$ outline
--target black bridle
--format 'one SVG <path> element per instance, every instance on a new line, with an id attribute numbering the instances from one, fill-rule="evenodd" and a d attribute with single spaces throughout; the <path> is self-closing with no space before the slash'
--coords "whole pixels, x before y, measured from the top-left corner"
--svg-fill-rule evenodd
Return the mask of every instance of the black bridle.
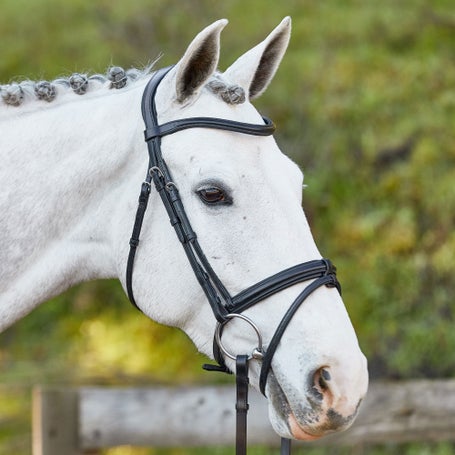
<path id="1" fill-rule="evenodd" d="M 144 133 L 149 153 L 149 163 L 145 180 L 142 184 L 138 207 L 131 239 L 126 274 L 126 285 L 129 298 L 136 307 L 132 286 L 132 279 L 134 260 L 144 216 L 146 210 L 152 182 L 160 196 L 176 234 L 183 247 L 195 275 L 206 296 L 218 323 L 214 340 L 214 356 L 219 365 L 205 365 L 205 369 L 217 371 L 230 372 L 225 364 L 224 356 L 235 358 L 238 387 L 238 433 L 244 433 L 237 442 L 237 455 L 246 453 L 246 424 L 248 369 L 248 362 L 252 357 L 262 362 L 259 383 L 260 390 L 265 396 L 265 388 L 273 357 L 283 334 L 295 313 L 308 296 L 321 286 L 336 287 L 341 292 L 336 276 L 336 269 L 328 259 L 313 260 L 290 267 L 249 287 L 234 296 L 230 294 L 211 266 L 204 253 L 192 228 L 179 195 L 179 190 L 162 155 L 161 146 L 161 137 L 189 128 L 211 128 L 258 136 L 268 136 L 273 134 L 275 127 L 272 121 L 263 116 L 264 124 L 252 124 L 211 117 L 195 117 L 171 121 L 160 125 L 158 121 L 155 100 L 156 91 L 161 81 L 173 67 L 169 67 L 157 71 L 153 74 L 144 91 L 142 101 L 142 113 L 146 128 Z M 240 317 L 249 323 L 257 332 L 260 340 L 260 334 L 253 322 L 241 314 L 245 310 L 276 293 L 295 284 L 312 280 L 297 297 L 285 314 L 278 326 L 266 350 L 262 351 L 262 341 L 250 356 L 240 355 L 230 356 L 223 347 L 221 341 L 222 330 L 226 323 L 234 317 Z M 289 453 L 290 442 L 284 439 L 281 454 Z"/>

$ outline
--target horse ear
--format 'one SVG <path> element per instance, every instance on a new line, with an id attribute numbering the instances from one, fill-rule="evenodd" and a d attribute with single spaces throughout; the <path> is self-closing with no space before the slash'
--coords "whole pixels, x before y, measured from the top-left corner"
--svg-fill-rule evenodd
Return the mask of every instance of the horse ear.
<path id="1" fill-rule="evenodd" d="M 220 33 L 229 21 L 223 19 L 217 21 L 203 30 L 196 36 L 187 49 L 184 55 L 177 65 L 176 70 L 176 78 L 175 82 L 177 101 L 181 104 L 198 93 L 205 83 L 215 71 L 218 65 L 220 49 Z"/>
<path id="2" fill-rule="evenodd" d="M 291 28 L 291 17 L 286 17 L 272 32 L 264 41 L 244 54 L 229 67 L 224 74 L 232 82 L 236 83 L 246 90 L 250 99 L 254 99 L 263 93 L 273 78 L 289 43 Z"/>

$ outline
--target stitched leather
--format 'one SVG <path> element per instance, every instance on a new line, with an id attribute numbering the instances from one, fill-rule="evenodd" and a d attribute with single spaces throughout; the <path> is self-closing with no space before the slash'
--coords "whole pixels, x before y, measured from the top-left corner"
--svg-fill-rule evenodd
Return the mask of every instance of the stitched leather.
<path id="1" fill-rule="evenodd" d="M 137 248 L 139 244 L 139 238 L 145 212 L 147 207 L 150 191 L 150 183 L 144 182 L 141 187 L 141 191 L 138 202 L 138 208 L 136 214 L 132 235 L 130 239 L 130 249 L 127 264 L 126 278 L 127 291 L 128 297 L 135 307 L 139 309 L 134 298 L 132 286 L 132 277 L 134 261 Z"/>
<path id="2" fill-rule="evenodd" d="M 272 121 L 266 117 L 263 117 L 264 125 L 243 123 L 230 120 L 206 117 L 195 117 L 172 121 L 163 124 L 148 126 L 144 132 L 145 141 L 147 142 L 156 137 L 161 137 L 175 133 L 179 131 L 191 128 L 205 128 L 225 130 L 245 134 L 259 136 L 267 136 L 273 134 L 276 128 Z"/>
<path id="3" fill-rule="evenodd" d="M 328 259 L 310 261 L 296 265 L 267 278 L 256 284 L 242 291 L 232 299 L 233 306 L 227 308 L 231 312 L 241 312 L 262 300 L 288 287 L 298 283 L 318 278 L 323 275 L 335 273 L 336 269 Z"/>

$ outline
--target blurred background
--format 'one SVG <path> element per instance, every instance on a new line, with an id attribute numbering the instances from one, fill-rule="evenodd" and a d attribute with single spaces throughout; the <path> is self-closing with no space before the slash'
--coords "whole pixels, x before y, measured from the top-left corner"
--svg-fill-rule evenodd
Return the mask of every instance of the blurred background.
<path id="1" fill-rule="evenodd" d="M 287 14 L 294 20 L 291 45 L 271 86 L 255 105 L 278 125 L 276 137 L 283 151 L 300 164 L 305 172 L 304 208 L 321 252 L 337 264 L 345 302 L 368 360 L 372 379 L 433 378 L 455 377 L 454 287 L 455 243 L 455 8 L 452 0 L 283 0 L 276 2 L 261 0 L 128 0 L 0 0 L 0 80 L 3 84 L 24 79 L 50 79 L 76 72 L 104 73 L 110 65 L 142 67 L 162 53 L 161 66 L 177 62 L 195 34 L 221 16 L 231 20 L 222 37 L 221 70 L 266 36 Z M 157 325 L 132 308 L 116 280 L 84 284 L 47 303 L 0 335 L 0 454 L 30 455 L 30 391 L 34 384 L 141 384 L 197 384 L 230 379 L 202 372 L 203 359 L 182 332 Z M 443 443 L 350 449 L 305 449 L 305 454 L 455 454 L 455 446 Z M 107 455 L 230 454 L 230 450 L 161 450 L 125 448 L 105 450 Z M 272 454 L 268 449 L 255 449 L 254 455 Z"/>

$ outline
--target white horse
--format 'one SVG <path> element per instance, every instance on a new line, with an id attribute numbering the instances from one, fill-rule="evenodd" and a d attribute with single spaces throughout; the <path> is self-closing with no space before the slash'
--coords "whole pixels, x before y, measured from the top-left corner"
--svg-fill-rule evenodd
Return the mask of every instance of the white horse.
<path id="1" fill-rule="evenodd" d="M 150 77 L 150 70 L 107 79 L 77 75 L 50 83 L 25 82 L 1 87 L 0 112 L 0 228 L 2 243 L 0 254 L 0 331 L 22 318 L 37 305 L 82 281 L 116 277 L 125 285 L 125 269 L 138 192 L 148 164 L 140 109 L 143 90 Z M 162 139 L 163 154 L 179 187 L 182 200 L 205 253 L 228 290 L 234 294 L 268 276 L 299 263 L 321 258 L 301 208 L 302 172 L 279 149 L 272 137 L 256 137 L 227 131 L 192 128 Z M 338 290 L 321 286 L 304 303 L 290 323 L 276 351 L 267 383 L 270 421 L 281 436 L 309 440 L 351 425 L 369 383 L 366 363 Z M 197 35 L 181 59 L 157 88 L 156 103 L 160 123 L 195 116 L 208 116 L 258 124 L 263 122 L 250 101 L 262 94 L 272 79 L 286 49 L 290 35 L 290 18 L 286 18 L 264 41 L 240 57 L 223 73 L 217 72 L 220 33 L 228 21 L 219 20 Z M 184 329 L 201 352 L 210 356 L 216 321 L 169 222 L 158 195 L 152 192 L 142 231 L 133 280 L 135 300 L 142 311 L 155 321 Z M 284 313 L 308 282 L 289 287 L 244 312 L 256 323 L 267 345 Z M 233 320 L 225 330 L 222 341 L 233 351 L 241 353 L 258 343 L 241 320 Z M 258 387 L 259 361 L 250 361 L 251 383 Z M 226 359 L 228 367 L 234 368 L 232 360 Z"/>

